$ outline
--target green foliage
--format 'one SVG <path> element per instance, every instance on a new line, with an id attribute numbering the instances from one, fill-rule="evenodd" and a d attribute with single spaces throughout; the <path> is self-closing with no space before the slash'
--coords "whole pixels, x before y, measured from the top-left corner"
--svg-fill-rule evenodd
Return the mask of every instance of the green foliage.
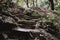
<path id="1" fill-rule="evenodd" d="M 34 13 L 33 11 L 32 16 L 41 16 L 35 12 Z"/>
<path id="2" fill-rule="evenodd" d="M 43 3 L 43 1 L 40 3 L 40 7 L 45 8 L 49 8 L 50 7 L 50 3 L 48 1 L 44 1 Z"/>
<path id="3" fill-rule="evenodd" d="M 60 13 L 60 3 L 56 3 L 55 6 L 55 10 Z"/>
<path id="4" fill-rule="evenodd" d="M 22 6 L 25 5 L 25 1 L 23 0 L 19 0 L 18 4 Z"/>

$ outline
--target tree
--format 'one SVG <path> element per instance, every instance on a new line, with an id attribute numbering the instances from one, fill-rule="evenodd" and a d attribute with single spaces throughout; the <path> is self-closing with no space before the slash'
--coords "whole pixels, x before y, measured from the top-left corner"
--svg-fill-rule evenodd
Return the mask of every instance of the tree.
<path id="1" fill-rule="evenodd" d="M 33 6 L 35 6 L 35 5 L 34 2 L 35 4 L 34 0 L 33 1 Z"/>
<path id="2" fill-rule="evenodd" d="M 37 4 L 37 0 L 36 1 L 36 8 L 38 5 Z"/>
<path id="3" fill-rule="evenodd" d="M 51 10 L 54 10 L 54 4 L 53 0 L 49 0 L 49 1 L 51 5 Z"/>
<path id="4" fill-rule="evenodd" d="M 26 4 L 28 8 L 29 6 L 29 2 L 30 1 L 26 0 Z"/>

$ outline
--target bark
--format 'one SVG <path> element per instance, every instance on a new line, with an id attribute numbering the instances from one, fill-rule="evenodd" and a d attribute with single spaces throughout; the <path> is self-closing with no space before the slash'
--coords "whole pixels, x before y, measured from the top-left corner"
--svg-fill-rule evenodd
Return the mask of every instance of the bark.
<path id="1" fill-rule="evenodd" d="M 28 0 L 26 0 L 26 4 L 29 9 L 29 4 Z"/>
<path id="2" fill-rule="evenodd" d="M 49 1 L 51 5 L 51 10 L 54 10 L 54 1 L 53 0 L 49 0 Z"/>
<path id="3" fill-rule="evenodd" d="M 35 4 L 34 0 L 33 1 L 33 6 L 35 6 L 35 5 L 34 2 Z"/>

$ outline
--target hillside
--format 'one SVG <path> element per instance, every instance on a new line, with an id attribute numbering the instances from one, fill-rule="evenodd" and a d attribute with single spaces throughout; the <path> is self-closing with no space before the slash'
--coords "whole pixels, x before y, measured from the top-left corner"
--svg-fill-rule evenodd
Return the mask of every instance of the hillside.
<path id="1" fill-rule="evenodd" d="M 4 5 L 4 3 L 2 3 L 0 7 L 1 7 L 1 11 L 0 11 L 0 35 L 1 35 L 0 37 L 0 39 L 2 39 L 2 40 L 17 39 L 17 40 L 59 40 L 60 39 L 60 21 L 59 20 L 60 20 L 59 17 L 60 17 L 59 13 L 56 12 L 51 10 L 48 10 L 48 9 L 42 9 L 38 7 L 31 7 L 29 9 L 26 9 L 13 3 L 11 5 L 13 6 L 9 6 L 8 8 L 5 7 L 6 5 Z M 4 36 L 1 38 L 1 36 Z M 6 9 L 5 9 L 6 8 Z M 2 35 L 1 34 L 2 34 Z M 13 35 L 14 34 L 14 35 Z"/>

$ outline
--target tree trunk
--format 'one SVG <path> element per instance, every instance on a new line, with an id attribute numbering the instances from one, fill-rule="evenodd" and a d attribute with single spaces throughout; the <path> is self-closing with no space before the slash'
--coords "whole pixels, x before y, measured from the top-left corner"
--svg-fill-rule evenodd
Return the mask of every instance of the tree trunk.
<path id="1" fill-rule="evenodd" d="M 26 0 L 26 4 L 29 9 L 29 5 L 28 0 Z"/>
<path id="2" fill-rule="evenodd" d="M 54 4 L 53 0 L 49 0 L 49 1 L 51 5 L 51 10 L 54 10 Z"/>
<path id="3" fill-rule="evenodd" d="M 36 6 L 34 4 L 34 0 L 33 1 L 33 6 Z"/>
<path id="4" fill-rule="evenodd" d="M 37 0 L 36 1 L 36 8 L 38 5 L 37 4 Z"/>

